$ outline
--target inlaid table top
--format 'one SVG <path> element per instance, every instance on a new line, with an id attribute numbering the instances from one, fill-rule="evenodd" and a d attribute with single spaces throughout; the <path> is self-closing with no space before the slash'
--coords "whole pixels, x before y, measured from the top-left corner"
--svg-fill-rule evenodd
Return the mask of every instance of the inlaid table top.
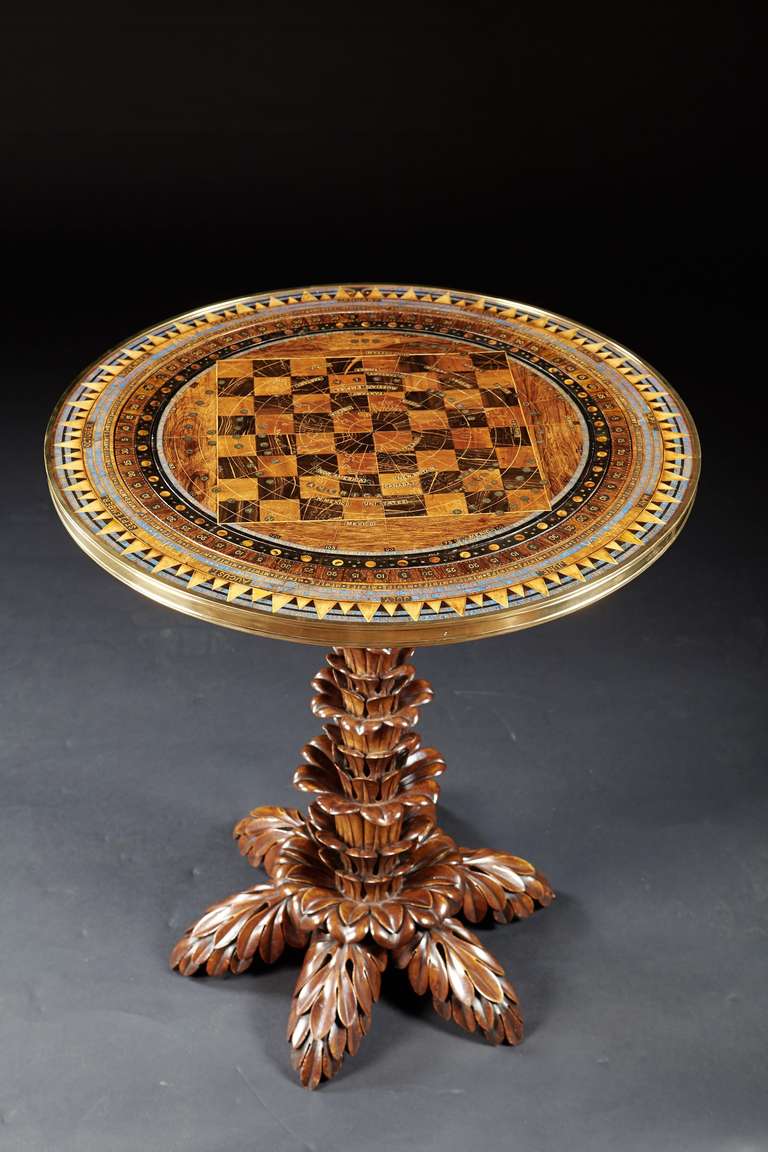
<path id="1" fill-rule="evenodd" d="M 461 292 L 386 285 L 342 285 L 247 297 L 201 309 L 150 328 L 104 355 L 67 390 L 51 419 L 45 446 L 48 477 L 57 511 L 76 542 L 113 575 L 167 606 L 234 628 L 306 642 L 382 646 L 454 642 L 537 624 L 588 604 L 634 578 L 669 546 L 686 520 L 695 493 L 699 462 L 698 436 L 686 408 L 662 377 L 632 352 L 577 323 L 526 305 Z"/>

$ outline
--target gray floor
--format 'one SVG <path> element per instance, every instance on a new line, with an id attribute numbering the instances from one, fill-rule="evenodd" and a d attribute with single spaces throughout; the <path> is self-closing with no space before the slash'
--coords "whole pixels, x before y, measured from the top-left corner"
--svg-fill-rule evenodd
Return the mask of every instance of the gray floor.
<path id="1" fill-rule="evenodd" d="M 697 517 L 670 554 L 626 590 L 577 616 L 515 636 L 416 654 L 420 672 L 433 680 L 438 698 L 423 716 L 423 731 L 448 757 L 442 808 L 445 829 L 467 843 L 504 847 L 535 860 L 551 877 L 560 899 L 529 922 L 481 932 L 517 986 L 527 1018 L 528 1038 L 519 1049 L 493 1049 L 447 1026 L 391 976 L 362 1050 L 336 1080 L 312 1095 L 297 1088 L 283 1031 L 298 960 L 229 981 L 184 980 L 166 970 L 166 952 L 186 923 L 212 901 L 254 881 L 229 838 L 233 822 L 257 803 L 301 803 L 288 783 L 302 742 L 318 729 L 307 708 L 309 680 L 323 652 L 217 630 L 146 602 L 96 568 L 67 538 L 50 512 L 36 459 L 19 470 L 19 500 L 4 532 L 14 570 L 5 569 L 4 725 L 0 840 L 3 1044 L 0 1053 L 0 1147 L 11 1152 L 176 1152 L 420 1149 L 513 1148 L 517 1151 L 742 1152 L 768 1148 L 766 941 L 768 881 L 762 680 L 765 617 L 742 583 L 750 557 L 742 555 L 724 572 L 711 563 L 713 510 L 703 495 Z"/>

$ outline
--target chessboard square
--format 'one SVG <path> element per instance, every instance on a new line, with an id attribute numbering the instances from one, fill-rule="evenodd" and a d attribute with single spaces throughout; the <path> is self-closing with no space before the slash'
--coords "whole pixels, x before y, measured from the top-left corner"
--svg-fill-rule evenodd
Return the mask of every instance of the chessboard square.
<path id="1" fill-rule="evenodd" d="M 446 390 L 442 393 L 446 410 L 453 408 L 461 410 L 469 409 L 476 410 L 482 409 L 483 405 L 482 398 L 480 392 L 477 388 L 468 388 L 463 390 L 453 389 Z"/>
<path id="2" fill-rule="evenodd" d="M 330 393 L 366 390 L 366 377 L 364 372 L 360 371 L 347 373 L 339 372 L 329 372 L 328 379 Z M 330 365 L 334 361 L 329 361 Z"/>
<path id="3" fill-rule="evenodd" d="M 438 375 L 432 371 L 424 371 L 422 372 L 409 372 L 402 375 L 403 388 L 406 392 L 430 392 L 439 391 L 441 387 L 440 381 Z"/>
<path id="4" fill-rule="evenodd" d="M 315 375 L 299 375 L 291 377 L 292 389 L 293 393 L 326 393 L 328 388 L 327 377 L 323 374 Z"/>
<path id="5" fill-rule="evenodd" d="M 335 391 L 330 398 L 331 400 L 331 408 L 334 413 L 346 410 L 368 411 L 368 395 L 364 385 L 355 389 Z"/>
<path id="6" fill-rule="evenodd" d="M 297 461 L 295 456 L 291 455 L 260 455 L 257 457 L 259 465 L 259 473 L 261 477 L 280 476 L 295 476 L 297 473 Z"/>
<path id="7" fill-rule="evenodd" d="M 394 375 L 399 375 L 401 357 L 395 353 L 370 353 L 362 356 L 362 368 L 364 372 L 377 378 L 384 378 Z"/>
<path id="8" fill-rule="evenodd" d="M 256 453 L 260 456 L 285 456 L 292 457 L 295 452 L 295 439 L 292 435 L 272 434 L 256 434 Z"/>
<path id="9" fill-rule="evenodd" d="M 299 479 L 300 497 L 305 500 L 316 498 L 328 498 L 339 497 L 341 492 L 341 484 L 339 478 L 321 475 L 302 475 Z"/>
<path id="10" fill-rule="evenodd" d="M 510 510 L 507 495 L 503 490 L 479 490 L 466 493 L 467 511 L 472 514 L 491 513 L 506 513 Z"/>
<path id="11" fill-rule="evenodd" d="M 290 359 L 290 372 L 291 376 L 301 376 L 324 375 L 329 371 L 326 356 L 315 354 L 301 356 L 292 356 Z"/>
<path id="12" fill-rule="evenodd" d="M 376 453 L 372 451 L 353 452 L 337 451 L 337 458 L 339 475 L 352 474 L 378 474 L 378 467 Z"/>
<path id="13" fill-rule="evenodd" d="M 379 475 L 379 482 L 383 496 L 421 495 L 422 489 L 418 474 L 411 475 L 396 473 L 384 473 Z"/>
<path id="14" fill-rule="evenodd" d="M 257 500 L 259 496 L 259 482 L 256 476 L 250 476 L 236 475 L 231 478 L 223 477 L 220 470 L 218 483 L 219 495 L 219 504 L 224 500 Z"/>
<path id="15" fill-rule="evenodd" d="M 300 453 L 294 458 L 297 466 L 297 475 L 302 476 L 329 476 L 335 477 L 339 474 L 336 453 L 321 454 L 317 453 L 308 454 Z"/>
<path id="16" fill-rule="evenodd" d="M 520 407 L 518 405 L 508 406 L 502 406 L 495 407 L 486 407 L 486 422 L 489 427 L 511 427 L 515 428 L 521 426 L 522 414 Z"/>
<path id="17" fill-rule="evenodd" d="M 480 370 L 503 369 L 509 371 L 509 366 L 508 361 L 505 353 L 498 351 L 470 352 L 472 362 L 476 369 Z"/>
<path id="18" fill-rule="evenodd" d="M 259 412 L 255 419 L 255 430 L 258 435 L 291 435 L 294 431 L 294 416 L 290 413 L 265 413 Z"/>
<path id="19" fill-rule="evenodd" d="M 530 439 L 526 428 L 519 425 L 513 427 L 490 427 L 491 440 L 495 447 L 512 447 L 517 445 L 526 447 L 530 445 Z"/>
<path id="20" fill-rule="evenodd" d="M 503 486 L 501 474 L 498 468 L 486 468 L 463 473 L 462 484 L 464 492 L 485 491 L 490 490 L 503 491 Z"/>
<path id="21" fill-rule="evenodd" d="M 527 468 L 529 472 L 537 468 L 537 463 L 534 452 L 531 446 L 498 446 L 493 449 L 500 468 L 504 470 L 511 468 L 520 469 Z"/>
<path id="22" fill-rule="evenodd" d="M 402 390 L 395 391 L 375 392 L 368 392 L 368 404 L 370 412 L 380 412 L 393 411 L 402 412 L 405 408 L 405 396 Z"/>
<path id="23" fill-rule="evenodd" d="M 515 391 L 514 382 L 510 371 L 508 367 L 498 368 L 482 368 L 478 367 L 476 370 L 476 377 L 478 386 L 482 389 L 503 390 Z"/>
<path id="24" fill-rule="evenodd" d="M 230 456 L 224 455 L 218 457 L 217 465 L 218 481 L 226 480 L 228 485 L 231 480 L 235 479 L 256 477 L 259 473 L 259 458 L 255 455 Z"/>
<path id="25" fill-rule="evenodd" d="M 384 497 L 385 512 L 387 517 L 420 516 L 426 515 L 425 497 L 418 495 L 404 495 L 395 497 Z"/>
<path id="26" fill-rule="evenodd" d="M 497 468 L 497 461 L 494 451 L 482 448 L 467 448 L 457 454 L 458 469 L 465 474 L 480 470 L 493 469 Z"/>
<path id="27" fill-rule="evenodd" d="M 219 398 L 228 397 L 249 396 L 253 394 L 253 385 L 250 375 L 243 377 L 237 376 L 219 375 L 217 381 L 217 390 Z"/>
<path id="28" fill-rule="evenodd" d="M 294 415 L 299 415 L 307 413 L 318 413 L 329 414 L 331 410 L 331 396 L 318 393 L 308 393 L 310 394 L 296 395 L 292 397 Z"/>
<path id="29" fill-rule="evenodd" d="M 465 371 L 452 372 L 448 378 L 451 390 L 458 391 L 476 390 L 477 386 L 476 375 L 473 369 Z"/>
<path id="30" fill-rule="evenodd" d="M 291 413 L 293 410 L 292 395 L 288 394 L 271 394 L 266 394 L 254 395 L 254 410 L 257 415 L 263 414 L 286 413 Z"/>
<path id="31" fill-rule="evenodd" d="M 531 510 L 548 511 L 550 506 L 546 493 L 540 488 L 522 488 L 511 492 L 507 492 L 507 500 L 508 510 L 512 512 L 531 511 Z"/>
<path id="32" fill-rule="evenodd" d="M 253 376 L 253 361 L 249 358 L 232 358 L 219 361 L 216 365 L 217 380 L 220 384 L 227 380 L 232 380 L 240 378 L 249 377 Z"/>
<path id="33" fill-rule="evenodd" d="M 428 471 L 420 474 L 421 488 L 424 494 L 433 494 L 455 492 L 463 492 L 463 476 L 461 472 L 451 469 L 442 471 Z"/>
<path id="34" fill-rule="evenodd" d="M 457 470 L 457 458 L 455 450 L 448 448 L 429 451 L 417 450 L 415 454 L 419 471 L 438 471 Z"/>
<path id="35" fill-rule="evenodd" d="M 259 497 L 261 501 L 275 499 L 298 499 L 300 494 L 299 480 L 294 476 L 270 476 L 261 478 L 259 482 Z"/>
<path id="36" fill-rule="evenodd" d="M 336 521 L 343 519 L 343 506 L 341 501 L 335 501 L 323 498 L 309 499 L 302 498 L 299 502 L 300 508 L 300 520 L 305 521 Z"/>
<path id="37" fill-rule="evenodd" d="M 410 411 L 418 410 L 441 410 L 445 407 L 444 400 L 444 394 L 438 391 L 425 389 L 423 390 L 413 389 L 407 387 L 404 395 L 405 403 Z"/>
<path id="38" fill-rule="evenodd" d="M 254 377 L 290 377 L 291 373 L 289 360 L 282 358 L 252 358 L 251 363 Z"/>
<path id="39" fill-rule="evenodd" d="M 451 437 L 454 448 L 460 452 L 475 449 L 487 449 L 489 454 L 492 448 L 491 432 L 486 428 L 481 427 L 479 428 L 456 428 L 451 430 Z"/>
<path id="40" fill-rule="evenodd" d="M 517 467 L 513 467 L 502 469 L 501 471 L 503 487 L 509 492 L 522 487 L 531 488 L 544 488 L 539 474 L 536 469 Z"/>
<path id="41" fill-rule="evenodd" d="M 366 497 L 350 497 L 343 500 L 343 519 L 347 520 L 354 519 L 384 519 L 386 514 L 383 499 L 367 495 Z"/>
<path id="42" fill-rule="evenodd" d="M 358 432 L 343 433 L 339 432 L 334 434 L 334 444 L 336 452 L 345 453 L 365 453 L 373 451 L 374 447 L 374 437 L 371 432 L 362 431 Z"/>
<path id="43" fill-rule="evenodd" d="M 437 430 L 415 431 L 412 440 L 412 450 L 419 451 L 432 451 L 453 450 L 453 443 L 451 431 L 447 429 L 435 429 Z"/>
<path id="44" fill-rule="evenodd" d="M 272 500 L 261 500 L 259 506 L 259 522 L 292 522 L 300 520 L 300 507 L 298 499 L 274 499 Z"/>
<path id="45" fill-rule="evenodd" d="M 465 372 L 472 371 L 474 367 L 469 353 L 456 352 L 436 354 L 434 361 L 434 368 L 439 371 L 452 373 L 457 372 Z"/>
<path id="46" fill-rule="evenodd" d="M 306 435 L 316 433 L 333 433 L 333 418 L 330 412 L 296 412 L 294 418 L 296 435 Z"/>
<path id="47" fill-rule="evenodd" d="M 373 442 L 376 452 L 399 452 L 411 450 L 414 442 L 413 433 L 409 430 L 402 431 L 373 431 Z"/>
<path id="48" fill-rule="evenodd" d="M 256 437 L 252 435 L 235 436 L 231 435 L 224 435 L 217 438 L 217 451 L 219 456 L 253 455 L 256 451 Z"/>
<path id="49" fill-rule="evenodd" d="M 219 500 L 217 514 L 217 520 L 218 524 L 249 523 L 257 522 L 259 518 L 259 501 L 239 500 Z"/>
<path id="50" fill-rule="evenodd" d="M 360 354 L 351 351 L 346 353 L 330 350 L 325 354 L 327 370 L 329 374 L 335 374 L 342 375 L 360 368 L 362 363 Z M 337 342 L 332 338 L 330 342 L 332 344 Z"/>
<path id="51" fill-rule="evenodd" d="M 217 437 L 230 436 L 239 437 L 245 435 L 254 435 L 256 431 L 256 423 L 254 415 L 223 415 L 219 413 L 217 424 Z"/>
<path id="52" fill-rule="evenodd" d="M 310 455 L 320 453 L 333 453 L 335 449 L 335 441 L 332 431 L 327 433 L 303 432 L 300 423 L 295 437 L 296 447 L 296 452 L 301 455 Z"/>
<path id="53" fill-rule="evenodd" d="M 337 411 L 332 415 L 334 432 L 338 433 L 353 432 L 372 432 L 372 421 L 370 413 L 366 411 Z"/>
<path id="54" fill-rule="evenodd" d="M 253 381 L 252 394 L 257 397 L 276 395 L 281 395 L 290 396 L 292 389 L 290 376 L 283 376 L 279 377 L 254 377 Z"/>
<path id="55" fill-rule="evenodd" d="M 428 409 L 426 410 L 417 410 L 409 412 L 409 422 L 411 427 L 415 430 L 427 430 L 448 429 L 449 425 L 447 413 L 442 409 Z"/>
<path id="56" fill-rule="evenodd" d="M 378 495 L 380 491 L 377 475 L 362 473 L 358 475 L 349 475 L 340 477 L 340 489 L 342 497 L 373 496 Z"/>
<path id="57" fill-rule="evenodd" d="M 368 366 L 367 357 L 363 357 L 363 363 L 366 385 L 371 392 L 402 392 L 403 382 L 402 372 L 398 371 L 394 361 L 391 361 L 391 367 L 387 366 L 385 357 L 374 363 L 373 367 Z"/>
<path id="58" fill-rule="evenodd" d="M 487 426 L 486 415 L 483 409 L 475 410 L 468 408 L 457 409 L 456 407 L 447 409 L 449 426 L 453 428 L 481 428 Z"/>
<path id="59" fill-rule="evenodd" d="M 426 493 L 424 497 L 426 512 L 430 517 L 466 515 L 468 511 L 467 504 L 464 493 L 442 492 L 440 493 Z"/>
<path id="60" fill-rule="evenodd" d="M 383 432 L 388 431 L 407 430 L 410 428 L 408 412 L 406 409 L 398 410 L 392 410 L 383 411 L 372 411 L 373 430 Z"/>
<path id="61" fill-rule="evenodd" d="M 404 473 L 417 473 L 417 458 L 415 453 L 376 452 L 379 474 L 389 474 L 397 472 Z"/>
<path id="62" fill-rule="evenodd" d="M 397 362 L 398 371 L 404 374 L 409 373 L 418 373 L 433 370 L 436 357 L 434 353 L 413 353 L 403 352 L 398 355 Z"/>
<path id="63" fill-rule="evenodd" d="M 485 409 L 492 411 L 502 410 L 511 411 L 519 418 L 520 412 L 516 393 L 510 389 L 481 387 L 480 392 L 482 402 Z"/>
<path id="64" fill-rule="evenodd" d="M 246 416 L 253 415 L 254 411 L 254 405 L 253 394 L 245 396 L 224 395 L 219 395 L 217 402 L 218 416 Z"/>

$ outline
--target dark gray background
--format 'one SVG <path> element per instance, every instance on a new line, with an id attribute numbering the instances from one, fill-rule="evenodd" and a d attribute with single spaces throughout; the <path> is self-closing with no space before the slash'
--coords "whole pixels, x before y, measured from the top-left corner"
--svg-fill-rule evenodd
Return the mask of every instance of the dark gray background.
<path id="1" fill-rule="evenodd" d="M 196 18 L 123 21 L 114 6 L 94 19 L 15 28 L 0 77 L 8 185 L 0 189 L 0 226 L 15 317 L 4 343 L 0 840 L 0 1147 L 3 1152 L 268 1152 L 513 1148 L 518 1152 L 754 1152 L 768 1148 L 766 955 L 768 876 L 766 829 L 764 436 L 759 315 L 746 290 L 758 220 L 752 159 L 758 134 L 746 80 L 758 55 L 749 5 L 615 6 L 607 16 L 573 4 L 568 13 L 478 0 L 458 16 L 449 5 L 256 5 L 250 24 Z M 705 471 L 692 519 L 674 548 L 634 584 L 578 615 L 518 635 L 417 653 L 417 667 L 437 689 L 422 731 L 447 757 L 442 822 L 462 843 L 507 848 L 549 873 L 560 897 L 530 921 L 481 932 L 519 989 L 529 1034 L 519 1049 L 493 1049 L 442 1022 L 391 973 L 361 1053 L 316 1094 L 301 1091 L 290 1068 L 284 1028 L 299 957 L 229 981 L 183 980 L 165 968 L 170 945 L 206 905 L 256 880 L 230 840 L 232 824 L 257 803 L 300 804 L 289 783 L 302 743 L 319 729 L 308 710 L 309 682 L 324 653 L 220 630 L 151 604 L 110 578 L 77 550 L 56 519 L 44 487 L 41 448 L 46 417 L 69 379 L 104 349 L 157 319 L 232 295 L 339 278 L 440 284 L 530 301 L 589 323 L 648 357 L 686 397 L 702 432 Z"/>
<path id="2" fill-rule="evenodd" d="M 434 681 L 436 700 L 423 714 L 423 734 L 448 757 L 441 817 L 447 830 L 466 844 L 503 847 L 533 859 L 553 879 L 559 900 L 529 921 L 479 933 L 505 966 L 522 999 L 529 1034 L 520 1049 L 493 1049 L 443 1023 L 390 972 L 370 1035 L 336 1080 L 310 1096 L 296 1085 L 283 1032 L 299 956 L 266 970 L 223 981 L 183 979 L 165 969 L 167 951 L 189 921 L 209 903 L 257 880 L 228 837 L 234 821 L 258 803 L 300 803 L 289 782 L 302 743 L 319 729 L 308 709 L 308 680 L 322 662 L 323 651 L 231 633 L 160 608 L 111 579 L 75 548 L 54 517 L 38 467 L 19 470 L 17 501 L 6 530 L 3 785 L 0 837 L 3 1044 L 0 1053 L 0 1146 L 16 1152 L 260 1149 L 460 1149 L 483 1144 L 532 1152 L 560 1150 L 740 1152 L 768 1147 L 768 1101 L 765 1096 L 767 868 L 763 695 L 765 617 L 743 582 L 749 556 L 735 544 L 729 561 L 713 514 L 712 475 L 683 537 L 659 563 L 614 597 L 554 624 L 503 638 L 416 653 L 419 671 Z M 40 433 L 44 404 L 32 398 L 29 425 Z"/>

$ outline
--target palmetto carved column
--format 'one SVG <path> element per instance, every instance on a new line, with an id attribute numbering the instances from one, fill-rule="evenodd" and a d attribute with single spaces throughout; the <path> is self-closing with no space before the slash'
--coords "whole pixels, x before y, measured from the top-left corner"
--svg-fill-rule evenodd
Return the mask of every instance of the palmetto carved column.
<path id="1" fill-rule="evenodd" d="M 457 917 L 476 923 L 490 914 L 500 923 L 527 916 L 554 897 L 546 880 L 527 862 L 505 852 L 462 849 L 436 825 L 436 804 L 444 761 L 433 748 L 423 748 L 415 730 L 419 708 L 433 697 L 428 682 L 415 678 L 411 649 L 333 648 L 313 683 L 312 711 L 325 722 L 323 734 L 305 746 L 294 784 L 312 797 L 306 816 L 294 809 L 258 807 L 234 828 L 240 849 L 254 866 L 263 866 L 270 880 L 212 906 L 184 935 L 171 953 L 171 965 L 187 976 L 204 967 L 209 975 L 244 972 L 255 961 L 271 963 L 289 946 L 307 950 L 294 993 L 288 1032 L 295 1066 L 304 1085 L 312 1088 L 337 1073 L 346 1052 L 354 1053 L 369 1028 L 373 1003 L 379 998 L 382 974 L 390 961 L 405 969 L 415 991 L 430 994 L 436 1011 L 470 1031 L 480 1030 L 491 1043 L 518 1043 L 523 1027 L 514 990 L 495 959 Z"/>

